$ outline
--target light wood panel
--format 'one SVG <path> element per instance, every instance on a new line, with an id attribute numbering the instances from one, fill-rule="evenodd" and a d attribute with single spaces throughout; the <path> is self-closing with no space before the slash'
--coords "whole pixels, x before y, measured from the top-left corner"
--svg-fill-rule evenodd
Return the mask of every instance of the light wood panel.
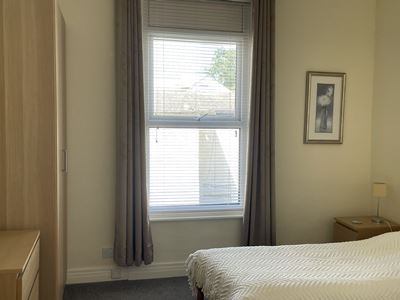
<path id="1" fill-rule="evenodd" d="M 57 114 L 56 45 L 55 0 L 0 0 L 2 33 L 0 46 L 2 55 L 0 58 L 3 72 L 0 76 L 0 88 L 3 82 L 3 91 L 0 104 L 1 127 L 0 148 L 1 179 L 0 194 L 0 229 L 40 229 L 41 235 L 40 300 L 53 300 L 60 299 L 60 270 L 63 266 L 60 250 L 60 239 L 63 239 L 63 219 L 59 219 L 63 212 L 63 206 L 58 197 L 58 171 Z"/>
<path id="2" fill-rule="evenodd" d="M 359 240 L 370 238 L 390 231 L 400 231 L 400 225 L 394 222 L 387 220 L 381 224 L 374 223 L 372 220 L 373 216 L 360 216 L 358 217 L 339 217 L 335 218 L 334 233 L 334 241 L 337 242 Z M 355 220 L 362 222 L 359 224 L 351 222 Z"/>
<path id="3" fill-rule="evenodd" d="M 335 218 L 336 222 L 352 230 L 357 232 L 370 231 L 375 231 L 380 234 L 390 231 L 388 224 L 390 224 L 392 231 L 400 231 L 400 225 L 390 220 L 386 220 L 382 223 L 375 223 L 371 220 L 375 217 L 373 216 L 359 216 L 357 217 L 339 217 Z M 356 220 L 362 223 L 358 224 L 351 221 Z"/>
<path id="4" fill-rule="evenodd" d="M 0 231 L 0 273 L 10 272 L 19 273 L 23 271 L 26 267 L 25 265 L 27 258 L 33 254 L 32 245 L 38 244 L 39 236 L 39 231 Z"/>
<path id="5" fill-rule="evenodd" d="M 335 223 L 334 226 L 334 235 L 333 233 L 334 242 L 341 242 L 352 241 L 357 240 L 357 232 L 354 231 L 348 228 L 341 225 L 342 224 Z"/>
<path id="6" fill-rule="evenodd" d="M 3 33 L 4 39 L 3 43 L 4 51 L 4 62 L 5 90 L 5 111 L 6 143 L 5 147 L 6 153 L 6 163 L 5 172 L 7 180 L 6 195 L 5 199 L 7 208 L 7 228 L 12 228 L 11 224 L 15 224 L 15 220 L 25 209 L 21 200 L 23 200 L 24 169 L 23 125 L 23 95 L 21 83 L 23 82 L 23 70 L 22 53 L 23 49 L 22 36 L 22 13 L 21 1 L 15 1 L 3 0 Z M 8 206 L 9 202 L 12 205 Z"/>
<path id="7" fill-rule="evenodd" d="M 0 299 L 17 299 L 17 286 L 16 282 L 17 282 L 15 274 L 0 274 Z"/>
<path id="8" fill-rule="evenodd" d="M 3 2 L 4 1 L 0 0 L 0 199 L 5 199 L 6 195 L 6 190 L 5 161 L 6 157 L 5 150 L 5 144 L 6 140 L 5 135 L 5 102 L 4 79 L 4 58 L 3 35 Z M 6 214 L 7 210 L 6 205 L 6 201 L 0 201 L 0 228 L 6 228 Z"/>
<path id="9" fill-rule="evenodd" d="M 0 300 L 26 300 L 28 299 L 34 284 L 35 278 L 38 278 L 39 262 L 40 236 L 39 231 L 0 231 Z"/>
<path id="10" fill-rule="evenodd" d="M 29 300 L 39 300 L 39 283 L 40 281 L 38 275 L 33 286 L 31 293 L 29 297 Z"/>
<path id="11" fill-rule="evenodd" d="M 21 280 L 21 295 L 22 295 L 21 299 L 28 299 L 31 292 L 31 289 L 34 284 L 36 278 L 39 270 L 39 257 L 40 245 L 38 242 L 32 254 L 28 264 L 24 272 L 23 276 Z"/>

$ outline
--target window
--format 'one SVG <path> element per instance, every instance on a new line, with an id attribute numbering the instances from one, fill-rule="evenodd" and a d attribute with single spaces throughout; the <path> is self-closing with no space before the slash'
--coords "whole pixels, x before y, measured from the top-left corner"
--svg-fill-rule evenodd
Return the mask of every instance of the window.
<path id="1" fill-rule="evenodd" d="M 184 0 L 148 0 L 145 4 L 146 17 L 144 21 L 146 102 L 147 146 L 147 169 L 150 212 L 179 211 L 242 210 L 245 182 L 248 115 L 249 69 L 248 4 L 231 2 Z"/>

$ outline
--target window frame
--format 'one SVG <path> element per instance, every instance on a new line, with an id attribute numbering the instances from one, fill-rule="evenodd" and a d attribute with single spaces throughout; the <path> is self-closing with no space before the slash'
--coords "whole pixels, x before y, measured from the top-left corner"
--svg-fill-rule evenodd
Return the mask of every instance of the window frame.
<path id="1" fill-rule="evenodd" d="M 239 139 L 239 189 L 240 193 L 239 204 L 201 205 L 164 206 L 160 207 L 151 206 L 150 199 L 150 173 L 148 168 L 146 174 L 148 185 L 148 195 L 149 215 L 152 220 L 183 219 L 202 219 L 237 218 L 243 215 L 247 167 L 247 148 L 249 117 L 250 63 L 250 51 L 249 44 L 250 38 L 247 33 L 231 33 L 227 36 L 227 32 L 197 30 L 145 27 L 143 36 L 144 58 L 145 97 L 146 101 L 145 106 L 146 114 L 145 118 L 146 142 L 146 157 L 147 167 L 150 166 L 149 156 L 150 146 L 148 140 L 149 128 L 194 128 L 217 129 L 224 128 L 240 130 Z M 201 118 L 188 116 L 171 117 L 167 116 L 161 117 L 155 117 L 153 108 L 154 102 L 154 70 L 152 41 L 163 38 L 170 39 L 223 43 L 225 42 L 236 43 L 237 51 L 242 54 L 237 56 L 237 69 L 235 99 L 235 117 L 205 116 Z M 249 89 L 243 89 L 244 85 Z"/>

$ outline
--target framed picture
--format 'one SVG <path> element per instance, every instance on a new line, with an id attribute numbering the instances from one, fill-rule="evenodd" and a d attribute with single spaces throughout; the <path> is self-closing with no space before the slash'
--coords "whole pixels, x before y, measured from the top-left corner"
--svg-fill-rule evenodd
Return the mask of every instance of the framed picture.
<path id="1" fill-rule="evenodd" d="M 343 138 L 344 105 L 345 95 L 346 73 L 320 72 L 307 71 L 306 90 L 306 102 L 305 115 L 304 138 L 304 143 L 309 144 L 313 143 L 322 144 L 343 144 Z"/>

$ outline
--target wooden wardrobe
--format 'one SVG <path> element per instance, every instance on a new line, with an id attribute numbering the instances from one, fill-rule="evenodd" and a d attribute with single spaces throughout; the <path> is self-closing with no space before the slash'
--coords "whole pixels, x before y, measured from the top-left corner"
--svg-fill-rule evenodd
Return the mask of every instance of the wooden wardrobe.
<path id="1" fill-rule="evenodd" d="M 65 281 L 65 236 L 65 203 L 66 165 L 64 69 L 64 47 L 63 20 L 58 8 L 57 0 L 0 0 L 0 230 L 25 229 L 39 229 L 41 233 L 40 266 L 40 300 L 61 300 Z"/>

